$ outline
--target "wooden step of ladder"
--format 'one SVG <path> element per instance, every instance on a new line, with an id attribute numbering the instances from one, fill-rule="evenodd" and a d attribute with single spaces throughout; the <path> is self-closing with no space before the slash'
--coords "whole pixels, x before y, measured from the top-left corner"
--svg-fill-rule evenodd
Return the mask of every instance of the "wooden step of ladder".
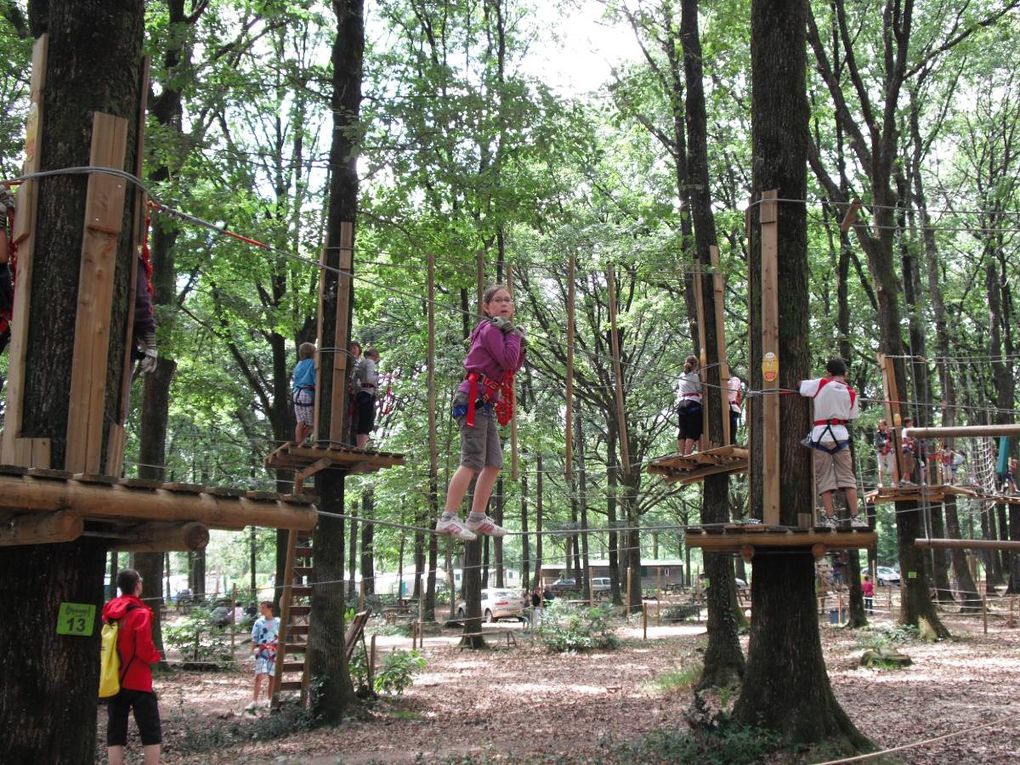
<path id="1" fill-rule="evenodd" d="M 290 530 L 288 536 L 283 588 L 280 601 L 280 626 L 272 694 L 272 708 L 279 707 L 281 692 L 299 692 L 301 706 L 305 707 L 308 701 L 309 669 L 307 658 L 307 639 L 310 628 L 309 621 L 311 612 L 310 599 L 312 592 L 311 578 L 313 574 L 313 550 L 305 532 Z"/>

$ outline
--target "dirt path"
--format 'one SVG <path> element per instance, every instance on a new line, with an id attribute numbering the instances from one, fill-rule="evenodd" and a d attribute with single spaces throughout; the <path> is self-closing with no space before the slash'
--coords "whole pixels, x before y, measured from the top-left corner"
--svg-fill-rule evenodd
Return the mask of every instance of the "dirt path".
<path id="1" fill-rule="evenodd" d="M 427 669 L 401 699 L 385 699 L 336 729 L 303 731 L 272 741 L 250 741 L 256 721 L 242 711 L 250 696 L 250 676 L 245 670 L 210 674 L 179 672 L 157 683 L 164 715 L 165 763 L 366 763 L 406 763 L 474 760 L 493 762 L 608 762 L 614 743 L 630 741 L 656 729 L 683 727 L 683 714 L 690 702 L 689 690 L 664 691 L 655 681 L 669 671 L 696 669 L 705 640 L 703 624 L 650 628 L 647 642 L 639 629 L 621 627 L 618 633 L 625 645 L 616 651 L 574 655 L 549 654 L 520 634 L 516 648 L 502 645 L 484 653 L 458 650 L 454 632 L 426 640 Z M 1020 748 L 1019 704 L 1014 702 L 1020 677 L 1020 631 L 996 622 L 984 636 L 980 621 L 945 617 L 956 639 L 933 645 L 911 643 L 901 648 L 915 660 L 912 667 L 897 671 L 866 670 L 856 665 L 861 652 L 860 635 L 823 625 L 823 641 L 830 678 L 837 697 L 855 724 L 881 748 L 895 747 L 1003 719 L 993 726 L 897 754 L 903 763 L 1013 763 Z M 379 652 L 410 645 L 406 638 L 378 637 Z"/>

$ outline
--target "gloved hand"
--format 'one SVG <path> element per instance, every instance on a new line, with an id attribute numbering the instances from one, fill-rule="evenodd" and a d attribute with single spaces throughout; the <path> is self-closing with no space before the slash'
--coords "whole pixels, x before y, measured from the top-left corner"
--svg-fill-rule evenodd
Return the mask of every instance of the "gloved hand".
<path id="1" fill-rule="evenodd" d="M 15 198 L 13 192 L 8 188 L 10 187 L 0 185 L 0 216 L 5 216 L 9 209 L 13 209 L 15 205 Z M 6 224 L 5 220 L 2 224 Z"/>
<path id="2" fill-rule="evenodd" d="M 149 374 L 155 370 L 158 356 L 154 333 L 147 333 L 144 337 L 139 345 L 144 347 L 143 349 L 144 355 L 139 364 L 139 374 L 144 375 Z"/>
<path id="3" fill-rule="evenodd" d="M 514 325 L 509 320 L 502 316 L 496 316 L 491 318 L 492 323 L 505 334 L 508 333 L 514 329 Z"/>

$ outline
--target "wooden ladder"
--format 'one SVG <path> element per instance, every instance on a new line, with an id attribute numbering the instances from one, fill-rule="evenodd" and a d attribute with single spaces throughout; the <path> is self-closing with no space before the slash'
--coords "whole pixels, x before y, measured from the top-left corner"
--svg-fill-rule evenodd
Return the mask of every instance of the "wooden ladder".
<path id="1" fill-rule="evenodd" d="M 281 700 L 281 693 L 299 691 L 301 707 L 306 706 L 308 701 L 309 673 L 307 646 L 309 635 L 310 623 L 313 564 L 313 551 L 307 535 L 292 529 L 288 533 L 283 589 L 280 601 L 280 625 L 272 697 L 272 708 L 278 708 Z"/>

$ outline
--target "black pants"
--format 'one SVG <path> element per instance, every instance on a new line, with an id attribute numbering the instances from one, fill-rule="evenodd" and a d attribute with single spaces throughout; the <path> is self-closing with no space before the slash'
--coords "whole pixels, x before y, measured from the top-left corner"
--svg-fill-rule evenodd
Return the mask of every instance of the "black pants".
<path id="1" fill-rule="evenodd" d="M 133 709 L 135 720 L 139 728 L 140 736 L 143 746 L 161 744 L 161 725 L 156 695 L 151 692 L 123 689 L 108 701 L 108 713 L 107 746 L 125 746 L 127 741 L 128 710 Z"/>

